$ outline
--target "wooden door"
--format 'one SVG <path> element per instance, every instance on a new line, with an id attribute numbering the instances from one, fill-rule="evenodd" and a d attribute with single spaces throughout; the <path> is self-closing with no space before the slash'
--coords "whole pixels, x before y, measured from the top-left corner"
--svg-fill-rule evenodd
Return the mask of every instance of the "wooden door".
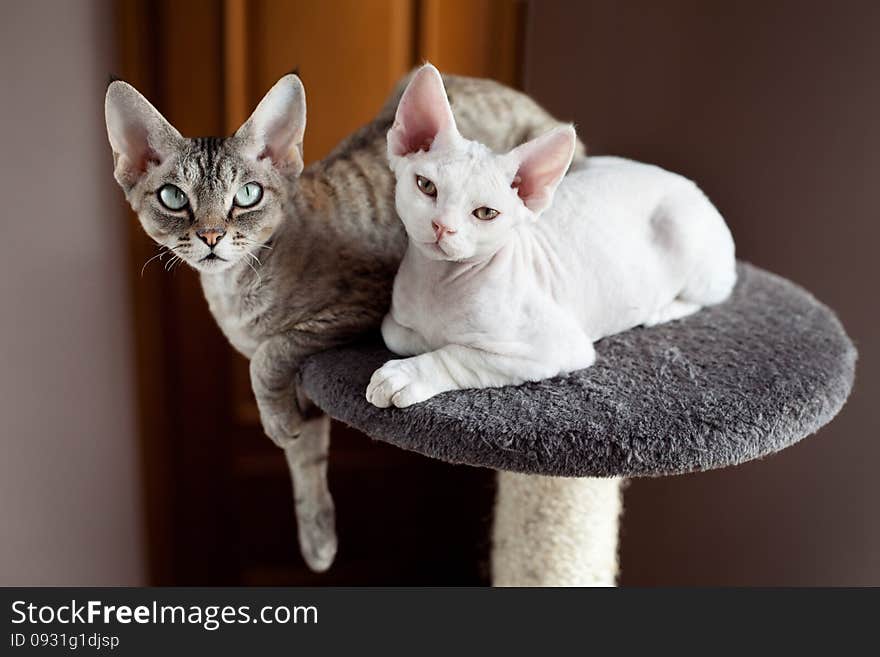
<path id="1" fill-rule="evenodd" d="M 336 563 L 326 575 L 311 574 L 299 556 L 290 486 L 283 456 L 262 433 L 249 385 L 246 362 L 230 348 L 209 314 L 195 272 L 150 267 L 139 277 L 140 267 L 156 250 L 129 213 L 131 286 L 135 318 L 151 576 L 154 584 L 478 584 L 486 581 L 489 525 L 493 487 L 491 473 L 473 468 L 448 466 L 384 445 L 335 423 L 329 471 L 336 503 L 340 548 Z M 120 75 L 137 86 L 184 135 L 231 134 L 278 77 L 297 67 L 306 86 L 309 119 L 304 146 L 307 162 L 321 157 L 349 133 L 372 118 L 397 79 L 418 62 L 430 59 L 444 71 L 497 78 L 514 85 L 518 80 L 518 46 L 524 4 L 505 0 L 339 0 L 332 2 L 261 0 L 194 0 L 189 2 L 122 0 L 116 6 L 122 68 Z M 198 400 L 212 399 L 212 413 Z"/>

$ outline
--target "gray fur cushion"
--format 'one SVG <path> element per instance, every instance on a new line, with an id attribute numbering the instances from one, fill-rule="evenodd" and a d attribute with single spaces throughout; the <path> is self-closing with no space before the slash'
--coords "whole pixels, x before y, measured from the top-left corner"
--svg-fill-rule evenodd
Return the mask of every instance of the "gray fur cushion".
<path id="1" fill-rule="evenodd" d="M 449 392 L 407 409 L 379 409 L 366 402 L 364 392 L 373 371 L 394 356 L 377 341 L 319 353 L 305 363 L 300 374 L 307 394 L 326 412 L 375 438 L 445 461 L 547 475 L 582 476 L 637 476 L 682 473 L 737 464 L 775 452 L 817 431 L 841 409 L 853 384 L 856 350 L 833 312 L 791 282 L 741 262 L 737 288 L 728 302 L 678 321 L 648 329 L 639 328 L 599 341 L 595 366 L 564 377 L 516 387 Z"/>

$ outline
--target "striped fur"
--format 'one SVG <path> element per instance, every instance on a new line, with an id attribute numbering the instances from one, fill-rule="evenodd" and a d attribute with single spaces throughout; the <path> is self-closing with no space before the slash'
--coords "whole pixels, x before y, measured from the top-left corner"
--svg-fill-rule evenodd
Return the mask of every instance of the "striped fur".
<path id="1" fill-rule="evenodd" d="M 308 565 L 320 572 L 331 565 L 336 549 L 332 500 L 325 482 L 329 424 L 297 390 L 295 382 L 298 365 L 306 355 L 346 342 L 366 331 L 376 329 L 389 306 L 392 282 L 407 240 L 393 205 L 394 178 L 386 159 L 386 136 L 408 77 L 401 81 L 375 120 L 351 135 L 324 159 L 306 168 L 299 177 L 258 169 L 243 154 L 240 137 L 186 139 L 169 136 L 177 156 L 152 169 L 135 185 L 117 170 L 117 177 L 149 235 L 184 258 L 193 251 L 193 231 L 199 226 L 225 216 L 230 243 L 240 258 L 225 270 L 200 270 L 203 288 L 212 313 L 232 345 L 251 360 L 251 379 L 266 434 L 285 450 L 293 479 L 301 548 Z M 445 82 L 459 129 L 465 137 L 481 141 L 497 151 L 505 151 L 560 124 L 525 95 L 492 81 L 446 76 Z M 161 213 L 149 196 L 165 182 L 184 182 L 197 195 L 199 210 L 184 220 Z M 261 212 L 235 216 L 228 210 L 233 187 L 250 178 L 260 181 L 270 197 Z"/>

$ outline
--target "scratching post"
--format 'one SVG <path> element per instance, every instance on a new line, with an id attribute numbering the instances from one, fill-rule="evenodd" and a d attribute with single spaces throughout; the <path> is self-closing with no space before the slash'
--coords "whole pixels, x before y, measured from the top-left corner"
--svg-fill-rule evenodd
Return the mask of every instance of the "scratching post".
<path id="1" fill-rule="evenodd" d="M 502 471 L 498 473 L 495 512 L 492 541 L 492 583 L 496 586 L 615 586 L 618 568 L 617 550 L 619 517 L 621 512 L 621 478 L 572 478 L 536 476 Z"/>
<path id="2" fill-rule="evenodd" d="M 603 339 L 596 345 L 597 361 L 591 368 L 545 381 L 494 389 L 452 391 L 407 408 L 378 409 L 365 400 L 365 390 L 372 373 L 393 355 L 377 339 L 324 352 L 307 359 L 300 371 L 301 383 L 309 398 L 328 414 L 355 427 L 374 438 L 448 462 L 492 468 L 499 471 L 493 546 L 493 582 L 499 585 L 609 585 L 614 583 L 620 482 L 623 477 L 673 475 L 736 465 L 786 448 L 827 424 L 844 405 L 853 383 L 857 352 L 834 313 L 797 285 L 745 263 L 739 263 L 737 286 L 728 301 L 677 321 L 648 328 L 637 328 Z"/>

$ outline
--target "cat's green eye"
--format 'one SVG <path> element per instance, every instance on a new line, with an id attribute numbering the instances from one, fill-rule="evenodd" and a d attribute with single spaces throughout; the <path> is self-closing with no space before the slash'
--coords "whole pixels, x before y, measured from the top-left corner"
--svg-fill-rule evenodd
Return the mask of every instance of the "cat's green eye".
<path id="1" fill-rule="evenodd" d="M 257 204 L 261 199 L 263 195 L 263 189 L 257 182 L 249 182 L 240 188 L 236 193 L 234 197 L 234 205 L 241 208 L 248 208 Z"/>
<path id="2" fill-rule="evenodd" d="M 478 219 L 484 221 L 489 221 L 495 218 L 500 214 L 497 210 L 487 207 L 481 207 L 474 210 L 472 214 Z"/>
<path id="3" fill-rule="evenodd" d="M 168 209 L 174 211 L 178 211 L 184 209 L 189 203 L 187 196 L 180 188 L 172 184 L 166 184 L 159 189 L 158 193 L 158 197 L 162 205 Z"/>
<path id="4" fill-rule="evenodd" d="M 437 189 L 434 183 L 428 179 L 420 175 L 416 175 L 416 183 L 418 188 L 425 194 L 430 197 L 435 198 L 437 194 Z"/>

